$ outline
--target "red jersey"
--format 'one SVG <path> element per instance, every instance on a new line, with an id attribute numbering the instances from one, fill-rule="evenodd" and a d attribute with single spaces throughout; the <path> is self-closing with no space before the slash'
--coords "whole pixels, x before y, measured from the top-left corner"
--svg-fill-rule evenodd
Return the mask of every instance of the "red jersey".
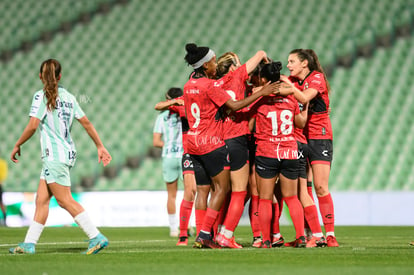
<path id="1" fill-rule="evenodd" d="M 189 128 L 188 123 L 185 112 L 185 107 L 182 105 L 173 105 L 169 107 L 169 111 L 173 113 L 177 113 L 180 117 L 182 124 L 182 139 L 184 154 L 188 153 L 187 146 L 187 135 Z M 184 98 L 185 97 L 181 96 L 176 99 L 183 99 L 184 101 Z"/>
<path id="2" fill-rule="evenodd" d="M 333 135 L 331 123 L 328 112 L 329 106 L 329 96 L 327 86 L 324 77 L 322 73 L 316 71 L 312 71 L 304 80 L 298 82 L 298 87 L 301 91 L 311 88 L 316 89 L 318 93 L 315 98 L 314 98 L 309 102 L 308 121 L 305 127 L 304 132 L 308 139 L 333 139 Z"/>
<path id="3" fill-rule="evenodd" d="M 220 86 L 230 95 L 233 100 L 240 100 L 245 98 L 246 80 L 249 78 L 245 64 L 240 67 L 234 71 L 228 73 L 223 77 L 217 81 Z M 226 107 L 225 114 L 225 119 L 223 127 L 223 134 L 225 140 L 240 136 L 245 135 L 250 133 L 248 125 L 248 118 L 247 109 L 245 108 L 235 112 L 227 108 Z"/>
<path id="4" fill-rule="evenodd" d="M 294 134 L 295 137 L 297 141 L 301 142 L 303 144 L 307 144 L 307 139 L 303 132 L 303 129 L 295 127 Z M 290 75 L 289 80 L 290 80 L 294 83 L 295 87 L 302 91 L 302 90 L 298 82 L 297 78 L 291 77 Z M 303 106 L 304 105 L 298 102 L 299 106 L 299 110 L 302 111 Z"/>
<path id="5" fill-rule="evenodd" d="M 293 133 L 294 131 L 294 123 L 295 115 L 299 114 L 299 108 L 297 100 L 291 95 L 286 97 L 270 95 L 262 98 L 251 107 L 251 113 L 256 119 L 256 130 L 255 135 L 257 148 L 256 151 L 256 156 L 261 156 L 280 159 L 297 159 L 298 155 L 297 150 L 297 143 Z"/>
<path id="6" fill-rule="evenodd" d="M 220 86 L 215 80 L 209 79 L 204 77 L 200 78 L 194 78 L 191 76 L 190 80 L 185 84 L 183 89 L 185 106 L 186 113 L 189 125 L 189 129 L 187 137 L 187 149 L 190 154 L 201 155 L 208 153 L 225 145 L 222 132 L 222 120 L 217 119 L 218 109 L 227 101 L 231 98 Z"/>

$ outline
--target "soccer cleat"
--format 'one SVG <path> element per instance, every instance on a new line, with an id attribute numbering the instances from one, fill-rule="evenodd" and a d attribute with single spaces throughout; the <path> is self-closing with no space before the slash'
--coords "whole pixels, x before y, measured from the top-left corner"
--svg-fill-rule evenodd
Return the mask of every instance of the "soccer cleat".
<path id="1" fill-rule="evenodd" d="M 326 239 L 327 243 L 327 246 L 330 247 L 339 247 L 339 245 L 337 241 L 335 236 L 329 235 L 329 237 L 328 235 Z"/>
<path id="2" fill-rule="evenodd" d="M 184 236 L 181 237 L 180 236 L 176 245 L 177 246 L 187 246 L 188 244 L 188 237 Z"/>
<path id="3" fill-rule="evenodd" d="M 201 241 L 201 239 L 197 236 L 193 245 L 193 248 L 203 248 Z"/>
<path id="4" fill-rule="evenodd" d="M 217 249 L 221 249 L 221 247 L 212 240 L 210 239 L 203 239 L 198 236 L 195 241 L 193 248 L 206 248 Z"/>
<path id="5" fill-rule="evenodd" d="M 284 244 L 285 247 L 290 247 L 299 248 L 306 247 L 306 240 L 304 236 L 303 236 L 299 237 L 299 238 L 295 240 Z"/>
<path id="6" fill-rule="evenodd" d="M 99 233 L 96 237 L 89 240 L 89 244 L 88 248 L 84 253 L 88 255 L 92 254 L 96 254 L 106 247 L 108 246 L 109 242 L 108 240 L 103 234 Z"/>
<path id="7" fill-rule="evenodd" d="M 284 239 L 281 235 L 279 238 L 273 237 L 272 242 L 272 247 L 280 247 L 284 245 Z"/>
<path id="8" fill-rule="evenodd" d="M 304 236 L 300 236 L 297 240 L 296 238 L 295 246 L 293 247 L 298 248 L 305 248 L 306 246 L 306 240 Z"/>
<path id="9" fill-rule="evenodd" d="M 219 233 L 215 236 L 214 240 L 216 243 L 220 243 L 223 239 L 224 238 L 224 234 L 220 233 Z"/>
<path id="10" fill-rule="evenodd" d="M 239 249 L 243 248 L 242 245 L 238 244 L 235 240 L 234 236 L 231 238 L 230 239 L 225 237 L 223 234 L 218 234 L 217 239 L 217 243 L 222 247 L 230 248 Z"/>
<path id="11" fill-rule="evenodd" d="M 206 239 L 208 240 L 201 239 L 201 243 L 203 246 L 203 248 L 220 249 L 222 248 L 216 243 L 212 240 Z"/>
<path id="12" fill-rule="evenodd" d="M 307 240 L 306 246 L 307 248 L 314 247 L 325 247 L 327 246 L 327 242 L 325 238 L 326 237 L 312 237 L 308 242 Z"/>
<path id="13" fill-rule="evenodd" d="M 252 247 L 260 248 L 262 244 L 262 239 L 259 235 L 258 237 L 253 237 Z"/>
<path id="14" fill-rule="evenodd" d="M 270 241 L 268 240 L 266 240 L 266 241 L 262 243 L 260 248 L 268 248 L 268 249 L 272 248 L 272 245 Z"/>
<path id="15" fill-rule="evenodd" d="M 33 243 L 19 243 L 17 247 L 9 249 L 9 253 L 14 254 L 35 254 L 35 244 Z"/>
<path id="16" fill-rule="evenodd" d="M 296 243 L 296 240 L 293 241 L 284 243 L 284 246 L 287 247 L 294 247 Z"/>
<path id="17" fill-rule="evenodd" d="M 410 246 L 414 246 L 414 241 L 413 241 L 409 243 Z"/>

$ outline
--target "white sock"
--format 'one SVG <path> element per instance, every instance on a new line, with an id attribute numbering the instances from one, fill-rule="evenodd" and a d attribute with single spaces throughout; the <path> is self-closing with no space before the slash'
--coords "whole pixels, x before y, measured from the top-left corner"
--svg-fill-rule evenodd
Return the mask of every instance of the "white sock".
<path id="1" fill-rule="evenodd" d="M 176 214 L 169 214 L 168 216 L 169 220 L 170 230 L 172 231 L 176 231 L 178 230 L 178 226 L 176 216 Z"/>
<path id="2" fill-rule="evenodd" d="M 319 237 L 317 238 L 323 237 L 323 233 L 321 232 L 317 233 L 313 233 L 314 238 L 315 237 Z"/>
<path id="3" fill-rule="evenodd" d="M 32 243 L 36 244 L 38 241 L 41 235 L 44 228 L 44 225 L 39 223 L 35 221 L 33 221 L 30 226 L 27 232 L 24 242 L 27 243 Z"/>
<path id="4" fill-rule="evenodd" d="M 218 230 L 219 234 L 222 233 L 220 234 L 224 234 L 225 230 L 225 226 L 220 224 L 218 226 Z"/>
<path id="5" fill-rule="evenodd" d="M 84 212 L 82 212 L 75 217 L 74 218 L 75 221 L 78 225 L 85 233 L 88 237 L 90 239 L 94 238 L 100 233 L 96 226 L 93 223 L 86 212 L 85 210 Z"/>
<path id="6" fill-rule="evenodd" d="M 335 236 L 334 232 L 326 232 L 326 236 L 331 236 L 335 237 Z"/>
<path id="7" fill-rule="evenodd" d="M 280 238 L 281 236 L 281 234 L 279 233 L 273 234 L 273 237 L 276 238 Z"/>
<path id="8" fill-rule="evenodd" d="M 233 236 L 233 232 L 229 230 L 225 229 L 224 230 L 224 235 L 226 238 L 231 239 Z"/>

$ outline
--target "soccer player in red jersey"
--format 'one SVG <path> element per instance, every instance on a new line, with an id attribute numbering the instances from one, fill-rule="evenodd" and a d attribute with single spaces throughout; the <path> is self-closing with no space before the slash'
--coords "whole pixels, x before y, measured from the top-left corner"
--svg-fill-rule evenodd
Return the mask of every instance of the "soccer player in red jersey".
<path id="1" fill-rule="evenodd" d="M 243 212 L 245 200 L 247 193 L 247 187 L 249 176 L 249 152 L 247 136 L 250 132 L 248 123 L 248 115 L 247 110 L 243 109 L 236 112 L 226 108 L 221 110 L 224 114 L 223 136 L 229 152 L 230 161 L 231 195 L 231 199 L 224 222 L 221 228 L 221 232 L 217 236 L 216 240 L 222 247 L 237 248 L 242 248 L 242 245 L 236 243 L 233 235 Z M 239 100 L 245 98 L 246 86 L 246 82 L 249 78 L 249 74 L 263 61 L 268 63 L 267 54 L 263 51 L 259 51 L 242 66 L 238 56 L 232 52 L 228 52 L 224 54 L 218 59 L 217 72 L 217 76 L 222 83 L 222 88 L 235 100 Z"/>
<path id="2" fill-rule="evenodd" d="M 302 205 L 304 209 L 305 223 L 307 222 L 307 224 L 312 235 L 307 241 L 306 247 L 323 247 L 327 245 L 326 240 L 323 235 L 321 227 L 319 223 L 318 211 L 312 197 L 309 195 L 307 179 L 307 168 L 309 151 L 307 143 L 307 139 L 303 133 L 303 129 L 296 127 L 294 133 L 296 139 L 298 144 L 298 158 L 299 162 L 298 171 L 298 188 L 299 198 Z M 305 121 L 307 120 L 308 110 L 308 104 L 303 105 L 299 104 L 300 109 Z M 293 243 L 286 243 L 285 246 L 289 246 L 293 245 Z"/>
<path id="3" fill-rule="evenodd" d="M 187 144 L 187 149 L 193 160 L 194 168 L 196 179 L 196 183 L 203 182 L 207 179 L 211 179 L 211 183 L 212 191 L 203 223 L 194 245 L 195 247 L 220 248 L 212 239 L 211 231 L 226 196 L 230 188 L 229 155 L 223 139 L 222 122 L 217 116 L 219 108 L 224 105 L 234 111 L 236 111 L 250 104 L 262 96 L 276 92 L 277 85 L 267 85 L 262 89 L 249 97 L 237 101 L 232 99 L 225 91 L 222 87 L 222 83 L 215 80 L 216 76 L 216 57 L 214 52 L 207 47 L 199 47 L 195 44 L 191 43 L 186 45 L 186 49 L 187 53 L 184 60 L 195 69 L 189 80 L 184 86 L 184 104 L 190 129 L 188 133 Z"/>
<path id="4" fill-rule="evenodd" d="M 325 74 L 316 54 L 312 49 L 295 49 L 289 53 L 287 69 L 288 68 L 290 72 L 290 76 L 296 79 L 299 85 L 299 89 L 286 77 L 281 78 L 284 82 L 288 83 L 294 92 L 294 96 L 303 104 L 309 103 L 308 120 L 304 132 L 308 140 L 309 156 L 309 161 L 311 166 L 316 194 L 319 202 L 319 208 L 325 228 L 327 245 L 330 247 L 335 247 L 339 246 L 334 233 L 334 207 L 332 198 L 328 188 L 329 178 L 333 153 L 333 147 L 332 143 L 333 137 L 331 122 L 329 116 L 329 95 L 330 87 Z"/>
<path id="5" fill-rule="evenodd" d="M 257 147 L 255 160 L 256 164 L 256 177 L 258 185 L 260 201 L 259 204 L 259 213 L 260 225 L 263 241 L 261 248 L 271 248 L 273 240 L 270 233 L 273 214 L 272 203 L 274 196 L 275 182 L 279 174 L 282 196 L 289 209 L 296 232 L 296 238 L 295 247 L 303 247 L 307 244 L 304 235 L 304 218 L 303 209 L 297 197 L 298 159 L 297 143 L 293 133 L 295 126 L 303 127 L 306 122 L 300 115 L 298 101 L 291 95 L 285 96 L 275 95 L 271 95 L 262 98 L 255 103 L 251 108 L 251 114 L 256 118 L 256 132 L 255 134 Z M 279 80 L 281 63 L 270 63 L 263 66 L 260 73 L 260 78 L 262 82 L 270 80 L 275 81 Z"/>
<path id="6" fill-rule="evenodd" d="M 255 130 L 255 120 L 250 118 L 249 123 L 249 128 L 250 132 L 248 135 L 249 159 L 249 164 L 250 168 L 249 173 L 248 191 L 248 196 L 250 200 L 249 207 L 249 217 L 253 236 L 252 247 L 260 248 L 262 244 L 262 240 L 260 228 L 259 215 L 258 211 L 259 203 L 259 196 L 256 179 L 255 165 L 255 161 L 256 145 L 254 134 Z M 261 62 L 251 74 L 250 76 L 249 83 L 246 90 L 246 95 L 250 95 L 253 91 L 254 88 L 260 86 L 259 74 L 262 67 L 265 63 Z"/>
<path id="7" fill-rule="evenodd" d="M 187 151 L 186 146 L 186 138 L 188 130 L 189 130 L 188 123 L 185 113 L 184 102 L 183 96 L 175 98 L 170 98 L 165 101 L 158 102 L 155 106 L 155 109 L 160 111 L 169 109 L 168 110 L 173 113 L 176 113 L 180 116 L 182 124 L 182 135 L 184 154 L 183 152 L 182 165 L 183 176 L 184 192 L 183 199 L 180 205 L 180 227 L 179 225 L 180 230 L 179 239 L 176 246 L 186 246 L 188 243 L 188 235 L 189 223 L 194 202 L 196 191 L 196 185 L 193 166 L 191 158 Z"/>

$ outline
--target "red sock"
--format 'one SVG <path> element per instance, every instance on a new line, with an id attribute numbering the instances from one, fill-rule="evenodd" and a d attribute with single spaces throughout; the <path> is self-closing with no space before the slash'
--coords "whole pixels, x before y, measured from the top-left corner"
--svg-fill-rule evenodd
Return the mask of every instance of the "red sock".
<path id="1" fill-rule="evenodd" d="M 280 217 L 279 211 L 279 207 L 278 203 L 273 203 L 272 206 L 273 211 L 272 226 L 272 233 L 275 234 L 280 233 L 279 219 Z"/>
<path id="2" fill-rule="evenodd" d="M 322 218 L 326 232 L 334 232 L 334 207 L 332 198 L 330 193 L 327 195 L 322 197 L 318 197 L 319 203 L 319 207 Z"/>
<path id="3" fill-rule="evenodd" d="M 307 222 L 312 233 L 320 233 L 322 232 L 321 227 L 319 221 L 318 214 L 317 210 L 316 205 L 312 205 L 304 208 L 304 211 L 305 219 Z"/>
<path id="4" fill-rule="evenodd" d="M 196 209 L 195 212 L 196 227 L 197 235 L 198 236 L 206 214 L 206 210 L 202 209 Z"/>
<path id="5" fill-rule="evenodd" d="M 312 200 L 313 201 L 314 201 L 313 194 L 312 183 L 311 181 L 307 181 L 307 191 Z M 306 213 L 304 213 L 305 215 L 304 224 L 304 228 L 307 229 L 308 229 L 312 231 L 310 226 L 308 222 L 306 217 Z M 317 233 L 319 232 L 314 232 Z"/>
<path id="6" fill-rule="evenodd" d="M 180 206 L 180 237 L 184 236 L 188 236 L 187 230 L 188 232 L 188 226 L 192 210 L 193 204 L 193 202 L 189 201 L 187 201 L 183 199 Z"/>
<path id="7" fill-rule="evenodd" d="M 202 226 L 201 227 L 201 231 L 208 233 L 211 233 L 213 226 L 219 214 L 219 211 L 217 211 L 211 208 L 207 208 L 207 209 Z"/>
<path id="8" fill-rule="evenodd" d="M 261 233 L 260 230 L 260 225 L 258 213 L 259 200 L 259 196 L 256 196 L 252 195 L 251 198 L 249 208 L 249 215 L 252 232 L 254 237 L 259 237 Z"/>
<path id="9" fill-rule="evenodd" d="M 229 201 L 229 196 L 226 196 L 226 197 L 221 207 L 217 218 L 213 226 L 214 233 L 216 236 L 219 232 L 218 231 L 218 227 L 219 225 L 223 225 L 224 221 L 225 218 L 227 213 Z"/>
<path id="10" fill-rule="evenodd" d="M 295 228 L 296 234 L 296 239 L 302 236 L 304 236 L 304 217 L 303 208 L 297 196 L 292 196 L 288 197 L 285 197 L 284 199 L 286 203 L 289 210 L 290 215 Z"/>
<path id="11" fill-rule="evenodd" d="M 247 192 L 248 191 L 243 191 L 239 192 L 232 192 L 231 195 L 231 199 L 223 225 L 226 227 L 224 228 L 233 232 L 237 226 L 239 222 L 243 212 L 244 208 L 244 202 Z"/>
<path id="12" fill-rule="evenodd" d="M 267 241 L 271 241 L 270 234 L 271 225 L 272 217 L 272 200 L 260 199 L 259 202 L 259 217 L 261 233 L 262 233 L 263 242 Z"/>

